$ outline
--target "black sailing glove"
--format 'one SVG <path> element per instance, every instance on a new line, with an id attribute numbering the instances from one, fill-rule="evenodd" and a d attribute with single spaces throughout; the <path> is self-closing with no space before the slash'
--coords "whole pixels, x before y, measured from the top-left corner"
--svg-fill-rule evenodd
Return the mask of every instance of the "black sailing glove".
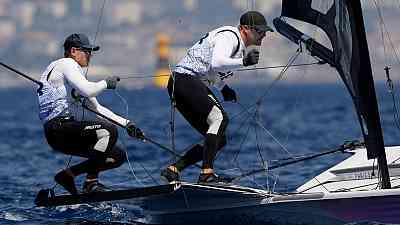
<path id="1" fill-rule="evenodd" d="M 237 100 L 236 94 L 234 90 L 232 89 L 227 85 L 226 85 L 222 88 L 221 92 L 223 96 L 224 101 L 231 101 L 236 102 Z"/>
<path id="2" fill-rule="evenodd" d="M 257 64 L 259 60 L 259 56 L 260 52 L 256 50 L 254 49 L 250 51 L 245 55 L 247 56 L 243 57 L 243 66 L 245 66 L 245 67 Z"/>
<path id="3" fill-rule="evenodd" d="M 138 139 L 143 140 L 145 139 L 145 135 L 144 134 L 141 130 L 140 128 L 136 127 L 134 123 L 133 122 L 130 122 L 126 125 L 126 129 L 129 136 L 134 137 Z"/>
<path id="4" fill-rule="evenodd" d="M 107 85 L 107 89 L 115 89 L 117 85 L 117 84 L 120 80 L 121 79 L 117 76 L 109 76 L 111 77 L 107 77 L 105 81 L 106 81 Z"/>

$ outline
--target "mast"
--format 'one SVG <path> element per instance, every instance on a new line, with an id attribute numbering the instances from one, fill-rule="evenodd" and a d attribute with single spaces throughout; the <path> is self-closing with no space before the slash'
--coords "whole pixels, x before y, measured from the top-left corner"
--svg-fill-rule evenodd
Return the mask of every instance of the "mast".
<path id="1" fill-rule="evenodd" d="M 381 186 L 382 189 L 390 189 L 391 187 L 383 138 L 375 90 L 367 41 L 361 4 L 360 0 L 349 0 L 347 1 L 350 11 L 353 11 L 354 25 L 353 30 L 358 42 L 360 61 L 359 71 L 360 77 L 358 84 L 360 95 L 360 99 L 359 106 L 362 112 L 361 116 L 366 118 L 361 118 L 361 124 L 363 119 L 367 119 L 367 130 L 363 132 L 364 134 L 366 146 L 368 154 L 368 158 L 377 158 L 380 176 L 382 181 Z M 375 122 L 373 118 L 376 118 Z"/>
<path id="2" fill-rule="evenodd" d="M 292 41 L 298 44 L 300 42 L 304 43 L 312 55 L 317 57 L 335 68 L 339 74 L 347 89 L 352 98 L 357 114 L 367 151 L 368 159 L 372 159 L 377 158 L 382 189 L 387 189 L 391 187 L 386 157 L 378 107 L 373 78 L 361 4 L 361 0 L 335 0 L 334 3 L 326 13 L 318 11 L 312 7 L 312 0 L 282 0 L 282 9 L 281 16 L 291 18 L 312 24 L 320 28 L 327 34 L 332 45 L 332 50 L 325 47 L 307 35 L 299 31 L 284 21 L 280 18 L 277 18 L 273 21 L 277 31 Z"/>

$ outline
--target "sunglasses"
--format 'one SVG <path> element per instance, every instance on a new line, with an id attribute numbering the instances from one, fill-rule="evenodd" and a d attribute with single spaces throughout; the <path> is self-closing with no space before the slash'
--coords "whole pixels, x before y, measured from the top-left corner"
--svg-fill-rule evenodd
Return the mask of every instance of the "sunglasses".
<path id="1" fill-rule="evenodd" d="M 81 48 L 75 48 L 78 50 L 82 52 L 83 52 L 88 55 L 92 55 L 92 51 L 87 49 Z"/>
<path id="2" fill-rule="evenodd" d="M 251 27 L 251 29 L 255 31 L 258 35 L 262 35 L 266 33 L 265 31 L 260 29 L 256 27 Z"/>

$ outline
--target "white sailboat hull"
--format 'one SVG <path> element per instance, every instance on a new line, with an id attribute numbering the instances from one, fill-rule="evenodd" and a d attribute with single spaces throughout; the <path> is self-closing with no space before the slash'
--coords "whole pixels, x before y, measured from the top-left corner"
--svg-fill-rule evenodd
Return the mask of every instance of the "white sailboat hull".
<path id="1" fill-rule="evenodd" d="M 354 150 L 352 156 L 314 178 L 298 188 L 296 193 L 284 194 L 272 194 L 264 190 L 225 185 L 213 186 L 184 183 L 177 183 L 176 190 L 171 193 L 142 199 L 140 203 L 145 210 L 146 222 L 168 224 L 219 224 L 223 223 L 230 224 L 299 224 L 315 225 L 342 224 L 360 221 L 372 221 L 384 223 L 400 223 L 400 179 L 398 179 L 400 164 L 396 163 L 400 157 L 400 146 L 386 148 L 388 162 L 393 189 L 379 189 L 378 185 L 376 164 L 371 160 L 367 160 L 365 149 Z"/>
<path id="2" fill-rule="evenodd" d="M 55 206 L 110 201 L 121 203 L 126 209 L 139 206 L 143 209 L 144 221 L 139 221 L 154 224 L 189 224 L 193 225 L 218 224 L 244 224 L 315 225 L 332 225 L 363 221 L 370 221 L 400 224 L 400 184 L 397 175 L 399 166 L 397 162 L 400 157 L 400 147 L 391 147 L 386 149 L 390 173 L 394 175 L 391 179 L 394 189 L 378 189 L 377 178 L 372 174 L 376 174 L 373 161 L 366 160 L 365 149 L 354 150 L 352 156 L 317 176 L 300 187 L 293 193 L 270 193 L 269 191 L 232 185 L 203 185 L 180 182 L 175 184 L 84 194 L 76 196 L 68 195 L 56 195 L 45 190 L 40 191 L 35 201 L 38 206 Z"/>
<path id="3" fill-rule="evenodd" d="M 238 224 L 299 224 L 317 225 L 342 224 L 357 221 L 375 221 L 385 223 L 400 223 L 399 211 L 400 213 L 400 190 L 380 190 L 364 192 L 326 194 L 328 193 L 272 195 L 260 190 L 241 188 L 234 186 L 217 187 L 183 183 L 178 186 L 176 191 L 170 194 L 147 198 L 142 200 L 141 205 L 145 210 L 146 222 L 153 224 Z"/>
<path id="4" fill-rule="evenodd" d="M 353 153 L 353 155 L 315 177 L 298 188 L 297 189 L 298 192 L 304 193 L 325 192 L 323 193 L 342 192 L 369 191 L 379 189 L 378 184 L 378 172 L 377 163 L 375 159 L 367 160 L 367 153 L 365 148 L 361 148 L 349 152 Z M 393 146 L 391 147 L 385 147 L 386 156 L 392 188 L 400 187 L 400 146 Z"/>

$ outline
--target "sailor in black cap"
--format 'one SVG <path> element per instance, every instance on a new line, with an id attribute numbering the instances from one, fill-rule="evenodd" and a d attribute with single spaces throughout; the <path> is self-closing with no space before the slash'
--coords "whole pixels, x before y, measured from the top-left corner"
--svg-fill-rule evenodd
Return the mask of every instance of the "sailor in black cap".
<path id="1" fill-rule="evenodd" d="M 172 101 L 175 101 L 177 109 L 194 128 L 205 137 L 204 145 L 196 145 L 189 150 L 175 163 L 161 171 L 161 177 L 170 182 L 179 180 L 179 173 L 187 167 L 197 162 L 202 161 L 202 167 L 198 182 L 200 183 L 219 182 L 224 180 L 215 174 L 213 168 L 213 162 L 216 154 L 226 143 L 225 131 L 228 124 L 228 117 L 218 100 L 208 87 L 209 85 L 213 85 L 221 91 L 224 101 L 236 101 L 237 99 L 235 91 L 225 84 L 224 79 L 232 75 L 232 70 L 257 64 L 259 60 L 259 54 L 258 50 L 254 49 L 246 51 L 247 47 L 253 45 L 260 46 L 267 32 L 273 31 L 268 25 L 263 15 L 256 11 L 248 11 L 241 16 L 239 27 L 228 26 L 224 26 L 211 31 L 205 35 L 190 48 L 187 53 L 175 68 L 168 84 L 168 91 Z"/>
<path id="2" fill-rule="evenodd" d="M 118 167 L 123 164 L 126 159 L 125 152 L 121 147 L 116 145 L 118 135 L 117 128 L 108 122 L 94 118 L 88 119 L 82 108 L 81 102 L 92 109 L 126 126 L 129 135 L 138 138 L 142 138 L 143 134 L 140 129 L 135 127 L 133 122 L 115 114 L 97 102 L 96 96 L 106 89 L 115 89 L 120 78 L 113 76 L 97 82 L 88 81 L 85 77 L 82 67 L 87 67 L 93 51 L 98 51 L 100 47 L 90 43 L 88 37 L 83 34 L 72 34 L 65 39 L 64 46 L 64 58 L 51 62 L 42 75 L 40 80 L 43 84 L 42 94 L 38 94 L 39 104 L 39 116 L 44 126 L 45 135 L 48 143 L 55 150 L 70 155 L 84 157 L 88 159 L 76 165 L 71 166 L 58 173 L 54 180 L 72 194 L 78 194 L 74 179 L 77 175 L 87 174 L 83 188 L 83 192 L 103 191 L 108 189 L 98 181 L 99 172 Z"/>

